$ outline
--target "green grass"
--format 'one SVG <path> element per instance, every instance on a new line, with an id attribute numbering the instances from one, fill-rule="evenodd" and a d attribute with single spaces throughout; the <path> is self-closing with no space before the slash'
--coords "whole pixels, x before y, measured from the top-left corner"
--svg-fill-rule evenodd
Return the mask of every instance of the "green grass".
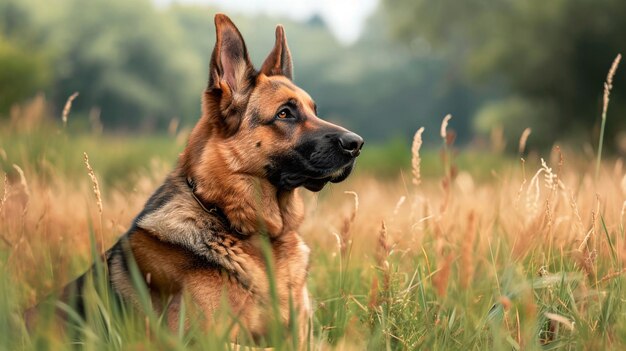
<path id="1" fill-rule="evenodd" d="M 321 340 L 330 345 L 341 345 L 342 339 L 348 338 L 352 345 L 349 349 L 388 350 L 413 350 L 420 349 L 443 350 L 505 350 L 602 349 L 617 349 L 626 344 L 623 310 L 624 281 L 621 277 L 610 282 L 606 294 L 594 296 L 582 312 L 578 306 L 577 287 L 584 278 L 573 265 L 562 262 L 560 256 L 548 263 L 548 270 L 556 272 L 539 278 L 532 260 L 511 263 L 506 242 L 498 240 L 492 245 L 491 260 L 483 269 L 494 269 L 493 278 L 476 280 L 470 289 L 463 289 L 453 283 L 448 287 L 446 296 L 440 296 L 430 282 L 433 272 L 428 268 L 438 264 L 436 257 L 415 256 L 410 261 L 411 269 L 403 269 L 397 255 L 390 260 L 389 289 L 381 289 L 377 296 L 379 303 L 373 307 L 370 303 L 372 278 L 384 279 L 382 270 L 348 262 L 345 258 L 316 252 L 309 285 L 318 303 L 314 319 L 316 344 Z M 163 317 L 149 312 L 149 299 L 141 277 L 135 273 L 134 280 L 145 316 L 119 306 L 113 300 L 105 282 L 96 278 L 86 294 L 87 315 L 84 320 L 77 316 L 72 317 L 67 335 L 60 340 L 50 335 L 55 326 L 47 325 L 41 332 L 30 335 L 21 326 L 15 286 L 3 268 L 0 275 L 3 287 L 0 291 L 0 350 L 54 350 L 76 344 L 80 349 L 93 350 L 163 349 L 176 350 L 212 350 L 229 349 L 228 330 L 222 334 L 206 333 L 193 328 L 188 332 L 173 333 L 164 326 Z M 273 324 L 268 342 L 278 350 L 291 350 L 294 346 L 283 337 L 287 331 Z M 566 330 L 562 325 L 557 332 L 545 316 L 546 312 L 570 316 L 574 323 L 575 331 Z M 519 318 L 525 344 L 519 345 L 506 325 L 513 323 L 512 318 Z M 499 296 L 509 298 L 512 305 L 504 307 Z M 552 340 L 548 345 L 540 345 L 541 338 Z M 510 314 L 517 308 L 518 315 Z"/>
<path id="2" fill-rule="evenodd" d="M 350 181 L 323 192 L 311 224 L 303 226 L 303 234 L 312 249 L 309 287 L 314 303 L 312 343 L 315 349 L 376 350 L 490 350 L 622 349 L 626 348 L 625 282 L 623 276 L 624 231 L 618 211 L 623 198 L 616 182 L 603 182 L 599 188 L 578 179 L 593 172 L 573 169 L 562 178 L 567 187 L 557 196 L 542 192 L 539 212 L 533 214 L 513 204 L 518 192 L 524 197 L 534 187 L 520 189 L 521 177 L 510 175 L 520 170 L 516 159 L 485 152 L 466 151 L 456 154 L 452 164 L 482 184 L 467 195 L 453 187 L 449 195 L 439 188 L 444 170 L 437 151 L 425 151 L 422 156 L 423 188 L 410 190 L 409 145 L 396 141 L 385 146 L 367 146 Z M 229 350 L 228 333 L 238 322 L 225 312 L 226 325 L 204 332 L 192 317 L 188 330 L 168 331 L 163 317 L 152 312 L 143 280 L 137 273 L 133 275 L 140 302 L 136 309 L 118 305 L 102 276 L 97 274 L 88 286 L 86 319 L 79 318 L 67 307 L 71 318 L 64 336 L 50 320 L 34 333 L 26 332 L 21 315 L 36 290 L 40 297 L 79 274 L 96 255 L 94 228 L 90 230 L 91 255 L 77 255 L 72 249 L 78 237 L 59 244 L 52 239 L 58 228 L 44 226 L 52 220 L 44 208 L 43 213 L 24 213 L 26 225 L 0 212 L 0 235 L 11 239 L 0 243 L 0 350 L 50 350 L 78 348 L 88 350 Z M 54 134 L 39 130 L 26 134 L 3 133 L 0 145 L 8 155 L 2 168 L 10 172 L 13 162 L 24 168 L 28 176 L 50 181 L 50 188 L 60 180 L 72 184 L 88 182 L 82 159 L 83 150 L 89 153 L 92 166 L 103 184 L 105 198 L 111 188 L 128 189 L 153 171 L 153 160 L 167 160 L 165 167 L 172 166 L 182 147 L 166 136 L 127 137 Z M 337 250 L 332 232 L 342 232 L 336 229 L 346 219 L 342 209 L 347 201 L 340 189 L 356 190 L 362 201 L 355 222 L 349 227 L 350 239 L 345 250 Z M 269 308 L 267 319 L 270 329 L 266 343 L 280 350 L 294 350 L 294 341 L 287 337 L 292 327 L 275 323 L 277 308 Z M 571 240 L 571 233 L 576 230 L 570 200 L 575 193 L 584 230 L 595 229 L 587 247 L 578 253 L 580 234 Z M 387 222 L 392 252 L 381 259 L 376 253 L 380 245 L 380 220 Z M 468 237 L 468 216 L 476 216 L 475 240 Z M 474 274 L 466 287 L 462 282 L 468 258 Z M 407 204 L 397 210 L 398 195 L 407 196 Z M 183 312 L 191 317 L 196 307 L 186 304 Z M 64 213 L 59 221 L 71 221 L 75 213 Z M 570 324 L 553 321 L 551 314 L 561 316 Z M 450 196 L 449 210 L 442 210 L 442 201 Z M 106 228 L 107 235 L 120 235 L 115 227 Z M 529 164 L 527 178 L 535 173 Z M 603 200 L 598 208 L 595 193 Z M 35 195 L 31 202 L 43 201 Z M 244 335 L 240 341 L 251 343 Z M 378 178 L 372 184 L 370 174 Z"/>
<path id="3" fill-rule="evenodd" d="M 58 131 L 49 132 L 41 129 L 28 134 L 14 133 L 2 133 L 0 144 L 7 154 L 7 159 L 2 161 L 2 168 L 4 172 L 10 172 L 13 163 L 23 168 L 29 166 L 34 167 L 33 171 L 43 178 L 52 176 L 51 172 L 61 171 L 64 176 L 74 177 L 85 173 L 84 164 L 76 161 L 82 160 L 84 151 L 88 153 L 92 164 L 97 165 L 97 173 L 104 185 L 129 186 L 136 180 L 136 176 L 150 170 L 151 164 L 156 161 L 171 163 L 167 166 L 173 166 L 184 145 L 177 145 L 174 137 L 162 135 L 146 135 L 139 138 L 127 136 L 120 136 L 108 135 L 100 136 L 84 134 L 70 136 Z"/>

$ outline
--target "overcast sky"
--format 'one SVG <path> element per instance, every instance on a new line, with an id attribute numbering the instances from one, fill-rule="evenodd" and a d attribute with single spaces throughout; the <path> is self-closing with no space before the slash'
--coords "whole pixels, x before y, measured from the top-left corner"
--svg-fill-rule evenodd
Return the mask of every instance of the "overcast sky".
<path id="1" fill-rule="evenodd" d="M 218 6 L 228 13 L 264 14 L 278 16 L 285 16 L 295 20 L 305 21 L 315 14 L 319 14 L 323 18 L 339 41 L 346 44 L 350 44 L 356 41 L 361 33 L 367 17 L 375 10 L 378 0 L 153 0 L 156 4 L 163 5 L 175 2 L 180 3 L 210 4 Z"/>

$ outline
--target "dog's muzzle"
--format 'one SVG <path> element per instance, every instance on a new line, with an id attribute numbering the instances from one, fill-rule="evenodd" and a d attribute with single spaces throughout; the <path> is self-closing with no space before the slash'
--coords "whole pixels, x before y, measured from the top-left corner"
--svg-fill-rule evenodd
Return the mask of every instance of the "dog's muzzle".
<path id="1" fill-rule="evenodd" d="M 360 136 L 352 132 L 341 130 L 311 136 L 308 140 L 304 140 L 291 151 L 274 157 L 271 163 L 267 168 L 268 179 L 279 189 L 289 190 L 302 186 L 311 191 L 320 191 L 328 182 L 337 183 L 343 181 L 350 175 L 356 159 L 360 154 L 364 141 Z"/>

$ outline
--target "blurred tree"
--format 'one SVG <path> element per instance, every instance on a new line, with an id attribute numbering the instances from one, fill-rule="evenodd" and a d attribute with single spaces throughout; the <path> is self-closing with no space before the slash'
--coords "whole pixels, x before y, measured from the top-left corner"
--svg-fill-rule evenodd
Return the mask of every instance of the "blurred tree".
<path id="1" fill-rule="evenodd" d="M 27 10 L 22 4 L 15 0 L 5 0 L 0 3 L 0 115 L 6 115 L 12 105 L 33 96 L 38 92 L 49 87 L 51 75 L 48 55 L 34 43 L 34 33 L 31 29 L 31 19 Z"/>
<path id="2" fill-rule="evenodd" d="M 58 110 L 62 109 L 65 101 L 74 91 L 80 91 L 80 96 L 73 105 L 73 113 L 86 115 L 93 107 L 100 108 L 105 127 L 145 128 L 150 129 L 166 126 L 173 117 L 194 118 L 199 114 L 198 91 L 191 91 L 188 84 L 200 70 L 200 60 L 181 43 L 180 30 L 168 15 L 156 9 L 149 0 L 93 0 L 86 3 L 79 0 L 57 0 L 52 6 L 47 0 L 23 0 L 18 6 L 12 5 L 12 12 L 31 19 L 31 50 L 43 48 L 50 53 L 53 81 L 51 92 L 52 100 Z M 4 22 L 3 30 L 24 41 L 26 36 L 23 31 L 19 31 L 20 21 L 9 20 Z M 16 75 L 22 76 L 23 72 L 14 71 Z"/>
<path id="3" fill-rule="evenodd" d="M 43 54 L 37 52 L 27 51 L 8 41 L 0 35 L 0 115 L 6 115 L 14 103 L 22 101 L 33 96 L 38 92 L 46 88 L 50 80 L 49 68 Z"/>
<path id="4" fill-rule="evenodd" d="M 602 101 L 603 82 L 614 56 L 626 50 L 626 2 L 619 0 L 561 0 L 547 1 L 535 0 L 519 1 L 497 0 L 493 1 L 479 0 L 456 1 L 452 0 L 385 0 L 383 4 L 388 14 L 394 35 L 404 43 L 426 40 L 438 50 L 462 63 L 465 76 L 474 87 L 499 86 L 503 89 L 488 102 L 478 112 L 476 125 L 482 132 L 499 124 L 504 126 L 511 137 L 517 137 L 525 127 L 530 126 L 538 132 L 543 129 L 544 143 L 550 143 L 559 138 L 587 133 L 598 124 Z M 610 105 L 607 128 L 615 133 L 618 128 L 626 126 L 626 120 L 620 117 L 626 113 L 626 73 L 618 72 Z"/>

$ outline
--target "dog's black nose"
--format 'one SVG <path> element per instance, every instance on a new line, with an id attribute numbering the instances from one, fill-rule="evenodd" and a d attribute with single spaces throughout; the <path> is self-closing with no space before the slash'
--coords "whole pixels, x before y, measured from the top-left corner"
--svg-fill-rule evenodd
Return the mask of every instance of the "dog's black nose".
<path id="1" fill-rule="evenodd" d="M 364 141 L 360 136 L 352 132 L 347 132 L 339 136 L 339 143 L 344 152 L 349 154 L 354 157 L 358 156 L 363 145 Z"/>

